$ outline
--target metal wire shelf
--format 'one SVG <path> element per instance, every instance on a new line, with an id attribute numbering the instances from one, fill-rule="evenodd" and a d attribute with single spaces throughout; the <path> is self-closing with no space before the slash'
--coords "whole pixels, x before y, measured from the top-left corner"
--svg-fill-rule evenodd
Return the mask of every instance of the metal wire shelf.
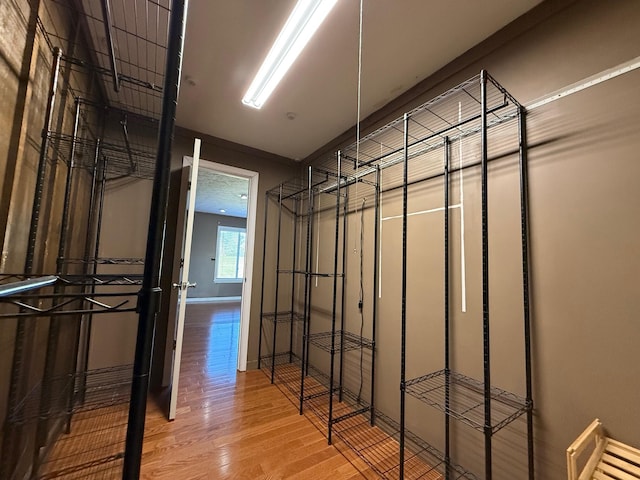
<path id="1" fill-rule="evenodd" d="M 69 264 L 92 264 L 115 265 L 144 265 L 144 258 L 91 258 L 87 259 L 75 258 L 67 258 L 62 260 L 62 263 Z"/>
<path id="2" fill-rule="evenodd" d="M 114 304 L 107 304 L 105 298 L 124 297 L 133 297 L 137 299 L 137 292 L 112 292 L 108 293 L 71 293 L 28 295 L 23 295 L 20 300 L 2 298 L 2 303 L 11 304 L 20 309 L 16 312 L 6 312 L 0 313 L 0 318 L 17 318 L 39 316 L 70 316 L 84 314 L 96 314 L 132 312 L 136 311 L 136 305 L 129 300 L 122 300 Z M 51 305 L 44 307 L 39 306 L 41 301 L 46 299 L 51 299 Z"/>
<path id="3" fill-rule="evenodd" d="M 102 286 L 111 285 L 115 286 L 126 285 L 140 285 L 142 280 L 142 274 L 71 274 L 69 275 L 54 275 L 59 283 L 70 286 Z M 6 285 L 20 281 L 51 277 L 52 275 L 45 274 L 31 275 L 20 273 L 5 273 L 0 276 L 0 285 Z"/>
<path id="4" fill-rule="evenodd" d="M 102 77 L 100 83 L 104 84 L 103 92 L 108 104 L 156 118 L 161 115 L 162 87 L 164 75 L 170 8 L 169 2 L 152 0 L 122 0 L 111 3 L 106 14 L 98 0 L 82 0 L 78 2 L 70 2 L 59 0 L 47 0 L 43 8 L 41 27 L 50 46 L 69 44 L 65 33 L 52 28 L 55 24 L 49 18 L 67 18 L 73 22 L 81 24 L 87 35 L 87 42 L 83 47 L 89 60 L 70 58 L 65 58 L 66 62 L 84 70 L 88 70 Z"/>
<path id="5" fill-rule="evenodd" d="M 306 401 L 305 406 L 320 419 L 326 426 L 329 422 L 334 425 L 353 417 L 367 412 L 371 409 L 369 403 L 357 398 L 356 394 L 343 388 L 341 397 L 339 390 L 335 389 L 333 396 L 333 409 L 331 419 L 329 415 L 329 396 L 327 391 L 325 390 L 327 394 L 311 398 Z"/>
<path id="6" fill-rule="evenodd" d="M 299 400 L 301 395 L 301 375 L 300 368 L 301 362 L 299 356 L 291 352 L 282 352 L 274 355 L 272 360 L 272 355 L 267 355 L 260 358 L 265 372 L 269 377 L 273 365 L 274 376 L 278 380 L 277 384 L 282 385 L 293 395 L 296 400 Z M 314 381 L 305 384 L 305 393 L 304 400 L 312 399 L 319 396 L 328 395 L 328 377 L 313 367 L 309 365 L 310 376 Z"/>
<path id="7" fill-rule="evenodd" d="M 129 404 L 126 402 L 77 413 L 73 417 L 73 430 L 68 434 L 61 436 L 46 459 L 41 465 L 37 476 L 38 480 L 58 478 L 72 479 L 101 478 L 105 479 L 120 478 L 122 474 L 122 463 L 124 456 L 125 443 Z"/>
<path id="8" fill-rule="evenodd" d="M 132 365 L 122 365 L 118 366 L 59 376 L 44 380 L 32 390 L 28 394 L 7 417 L 7 423 L 18 425 L 33 421 L 91 411 L 129 402 L 132 373 Z M 59 392 L 55 397 L 46 398 L 42 392 Z M 70 395 L 74 396 L 73 401 L 69 402 Z M 47 405 L 46 411 L 42 409 L 42 405 Z"/>
<path id="9" fill-rule="evenodd" d="M 427 102 L 406 113 L 413 126 L 409 136 L 410 156 L 416 156 L 431 149 L 441 147 L 446 137 L 451 141 L 478 133 L 481 128 L 481 76 L 478 74 Z M 359 143 L 354 143 L 343 150 L 343 158 L 353 160 L 354 176 L 356 169 L 379 163 L 384 167 L 400 162 L 404 159 L 403 145 L 404 141 L 404 116 L 403 116 L 370 133 L 361 139 Z M 521 106 L 495 79 L 487 74 L 487 96 L 488 128 L 510 120 L 516 117 Z M 360 157 L 356 159 L 356 151 Z"/>
<path id="10" fill-rule="evenodd" d="M 126 145 L 104 141 L 99 144 L 98 154 L 106 164 L 104 169 L 107 179 L 122 175 L 137 178 L 153 178 L 156 156 L 155 151 L 142 145 L 136 144 Z M 95 160 L 96 140 L 89 138 L 75 137 L 75 141 L 71 135 L 49 132 L 50 157 L 55 158 L 68 163 L 73 148 L 76 161 L 75 167 L 89 169 L 93 168 Z"/>
<path id="11" fill-rule="evenodd" d="M 328 391 L 329 377 L 309 364 L 308 374 L 305 379 L 304 394 L 305 405 L 323 422 L 329 423 L 328 406 Z M 300 380 L 301 376 L 300 367 L 301 363 L 298 356 L 289 352 L 284 352 L 275 355 L 275 376 L 278 381 L 278 385 L 283 385 L 297 400 L 300 396 Z M 354 416 L 370 410 L 370 404 L 349 390 L 344 388 L 340 391 L 339 387 L 334 387 L 334 407 L 331 422 L 335 424 Z M 262 359 L 265 373 L 270 374 L 271 366 L 271 356 L 266 356 Z"/>
<path id="12" fill-rule="evenodd" d="M 406 382 L 406 393 L 480 431 L 484 433 L 484 387 L 482 383 L 470 377 L 454 372 L 440 370 Z M 492 386 L 491 391 L 491 415 L 492 421 L 491 432 L 495 433 L 533 407 L 525 399 L 517 395 Z M 449 392 L 449 403 L 446 402 L 446 390 L 448 386 Z"/>
<path id="13" fill-rule="evenodd" d="M 386 479 L 399 479 L 399 424 L 381 412 L 374 412 L 375 426 L 371 427 L 371 408 L 369 404 L 358 399 L 353 392 L 343 389 L 343 402 L 339 402 L 339 391 L 334 392 L 333 434 L 373 470 L 379 476 Z M 405 479 L 442 479 L 446 466 L 445 457 L 441 452 L 410 431 L 405 430 L 406 445 L 405 462 Z M 296 405 L 300 395 L 300 358 L 289 352 L 283 352 L 275 355 L 275 368 L 276 384 L 285 392 L 290 394 L 290 400 Z M 313 391 L 305 401 L 306 410 L 322 423 L 328 422 L 328 391 L 326 383 L 328 378 L 310 366 L 311 373 L 305 382 L 305 393 L 309 388 Z M 462 467 L 450 462 L 449 467 L 450 479 L 478 480 L 475 475 Z M 269 376 L 271 369 L 271 356 L 263 357 L 265 375 Z"/>
<path id="14" fill-rule="evenodd" d="M 343 351 L 356 350 L 362 348 L 369 349 L 373 349 L 374 346 L 373 341 L 347 331 L 337 330 L 334 335 L 334 348 L 339 351 L 342 346 Z M 309 335 L 309 343 L 327 352 L 332 353 L 331 349 L 332 337 L 331 332 L 322 332 Z"/>
<path id="15" fill-rule="evenodd" d="M 283 352 L 275 354 L 274 371 L 274 376 L 279 380 L 279 384 L 283 385 L 299 400 L 301 396 L 301 373 L 300 368 L 301 362 L 299 356 L 291 352 Z M 303 401 L 308 402 L 319 397 L 328 397 L 330 380 L 328 375 L 314 367 L 313 365 L 308 364 L 306 369 Z M 261 358 L 261 362 L 265 371 L 270 373 L 272 366 L 272 356 L 268 355 Z M 334 385 L 334 392 L 339 392 L 338 387 Z"/>
<path id="16" fill-rule="evenodd" d="M 481 113 L 481 75 L 479 74 L 406 113 L 409 122 L 407 156 L 411 169 L 410 175 L 412 179 L 428 178 L 444 174 L 444 165 L 440 156 L 428 155 L 442 149 L 446 142 L 462 141 L 477 134 L 482 130 Z M 354 184 L 362 179 L 375 174 L 377 168 L 384 170 L 397 165 L 401 165 L 405 158 L 404 145 L 404 115 L 377 129 L 341 150 L 341 163 L 340 174 L 343 179 L 343 186 Z M 486 127 L 490 132 L 500 125 L 512 125 L 517 118 L 522 107 L 494 78 L 487 74 L 487 122 Z M 387 172 L 385 181 L 389 186 L 398 184 L 397 172 Z M 325 167 L 335 165 L 336 159 L 331 155 L 319 161 L 318 165 Z M 474 156 L 467 156 L 458 167 L 463 168 L 470 167 L 475 160 Z M 336 187 L 337 181 L 332 184 L 324 187 L 327 192 Z"/>
<path id="17" fill-rule="evenodd" d="M 282 311 L 277 313 L 273 312 L 264 313 L 263 318 L 270 321 L 279 323 L 283 323 L 298 322 L 303 320 L 304 316 L 298 312 L 288 311 Z"/>
<path id="18" fill-rule="evenodd" d="M 399 445 L 398 441 L 400 428 L 399 424 L 381 412 L 375 411 L 375 426 L 371 426 L 369 414 L 352 417 L 340 423 L 334 427 L 334 434 L 377 474 L 384 479 L 399 479 Z M 410 431 L 405 430 L 406 445 L 404 475 L 404 479 L 426 479 L 441 480 L 445 475 L 447 468 L 445 457 L 440 451 Z M 478 480 L 474 474 L 459 465 L 449 462 L 448 471 L 450 479 L 457 479 Z"/>
<path id="19" fill-rule="evenodd" d="M 142 274 L 94 274 L 92 275 L 63 275 L 59 276 L 59 281 L 67 285 L 86 286 L 121 286 L 125 285 L 132 286 L 142 284 Z"/>
<path id="20" fill-rule="evenodd" d="M 310 191 L 312 195 L 323 193 L 336 194 L 333 187 L 337 184 L 337 179 L 341 178 L 343 183 L 347 179 L 336 172 L 335 166 L 323 165 L 310 168 L 310 174 L 298 177 L 294 177 L 274 187 L 267 191 L 267 195 L 273 198 L 285 200 L 294 199 L 303 199 L 308 197 Z"/>
<path id="21" fill-rule="evenodd" d="M 0 313 L 0 318 L 10 318 L 42 316 L 70 316 L 82 314 L 96 314 L 120 312 L 132 312 L 136 310 L 137 296 L 138 292 L 130 288 L 126 289 L 122 288 L 140 285 L 142 275 L 69 275 L 59 276 L 51 275 L 29 276 L 17 274 L 5 274 L 0 279 L 0 304 L 12 305 L 16 311 L 4 311 Z M 89 287 L 120 287 L 118 291 L 96 291 Z M 41 288 L 57 286 L 57 290 L 41 290 Z M 117 299 L 115 303 L 107 303 L 110 299 Z M 26 293 L 37 289 L 39 293 Z"/>
<path id="22" fill-rule="evenodd" d="M 334 273 L 312 272 L 301 270 L 282 269 L 277 271 L 280 274 L 295 274 L 304 275 L 312 277 L 325 278 L 341 277 L 345 275 L 341 273 Z"/>

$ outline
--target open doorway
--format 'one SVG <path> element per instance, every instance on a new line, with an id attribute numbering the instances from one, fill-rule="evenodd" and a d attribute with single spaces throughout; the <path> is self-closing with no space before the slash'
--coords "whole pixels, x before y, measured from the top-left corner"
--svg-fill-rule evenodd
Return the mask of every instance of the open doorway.
<path id="1" fill-rule="evenodd" d="M 175 322 L 171 322 L 167 338 L 163 384 L 169 386 L 170 397 L 168 416 L 170 420 L 175 418 L 180 387 L 183 335 L 185 331 L 188 300 L 203 302 L 221 298 L 227 300 L 240 296 L 239 335 L 234 335 L 237 346 L 237 355 L 227 361 L 235 365 L 237 370 L 245 371 L 247 367 L 248 335 L 250 319 L 258 180 L 259 173 L 199 159 L 200 141 L 196 139 L 194 147 L 194 157 L 184 157 L 183 162 L 179 210 L 185 214 L 177 219 L 178 231 L 183 230 L 182 241 L 175 247 L 182 252 L 180 265 L 174 264 L 174 275 L 180 274 L 174 280 L 169 310 L 175 312 Z M 204 204 L 210 205 L 207 209 L 218 213 L 199 212 L 200 222 L 208 224 L 208 228 L 200 228 L 204 234 L 197 233 L 196 242 L 193 238 L 196 210 L 205 210 Z M 192 264 L 196 276 L 203 276 L 199 283 L 195 281 L 190 272 Z M 236 197 L 238 201 L 223 203 L 225 197 Z M 189 259 L 194 246 L 197 254 L 192 263 Z M 193 286 L 200 293 L 188 295 Z M 198 243 L 209 243 L 205 248 L 199 248 Z M 188 358 L 199 354 L 194 350 Z M 225 215 L 233 212 L 237 215 Z M 202 175 L 202 182 L 197 179 Z"/>
<path id="2" fill-rule="evenodd" d="M 194 224 L 191 246 L 191 258 L 189 272 L 190 281 L 196 283 L 197 287 L 189 290 L 186 303 L 197 303 L 240 302 L 240 318 L 238 348 L 237 370 L 246 371 L 251 298 L 258 178 L 259 173 L 204 160 L 199 161 Z"/>
<path id="3" fill-rule="evenodd" d="M 244 277 L 249 179 L 225 174 L 215 170 L 201 167 L 198 174 L 189 274 L 189 281 L 197 284 L 196 288 L 188 290 L 187 303 L 203 303 L 240 302 Z"/>

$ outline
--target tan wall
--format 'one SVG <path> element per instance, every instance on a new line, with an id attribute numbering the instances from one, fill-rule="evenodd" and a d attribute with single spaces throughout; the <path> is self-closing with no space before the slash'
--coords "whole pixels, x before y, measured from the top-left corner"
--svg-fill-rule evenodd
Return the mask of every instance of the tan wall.
<path id="1" fill-rule="evenodd" d="M 637 208 L 640 196 L 635 180 L 640 172 L 637 119 L 640 114 L 640 73 L 635 71 L 532 111 L 528 116 L 530 184 L 530 204 L 535 440 L 537 478 L 554 479 L 565 476 L 564 450 L 593 418 L 600 417 L 613 437 L 640 446 L 638 413 L 640 364 L 637 360 L 638 283 L 634 277 L 640 269 L 636 238 L 640 231 Z M 640 2 L 630 1 L 615 2 L 547 2 L 458 59 L 386 108 L 384 119 L 367 125 L 379 126 L 485 68 L 525 105 L 562 87 L 633 58 L 640 54 Z M 523 395 L 524 377 L 519 281 L 519 251 L 517 175 L 512 154 L 495 163 L 490 172 L 491 343 L 495 385 Z M 442 213 L 409 219 L 408 379 L 443 367 Z M 465 174 L 468 312 L 460 313 L 459 211 L 452 211 L 452 330 L 453 367 L 468 375 L 482 376 L 479 212 L 478 170 Z M 401 230 L 391 221 L 383 223 L 382 294 L 380 305 L 377 374 L 377 403 L 382 410 L 396 415 L 399 401 Z M 494 436 L 494 479 L 526 478 L 524 423 L 520 419 Z M 454 427 L 454 453 L 457 460 L 481 476 L 483 470 L 482 436 L 462 424 Z M 410 398 L 407 407 L 407 425 L 437 445 L 442 443 L 443 416 Z M 441 179 L 411 187 L 409 211 L 443 206 Z M 401 198 L 398 192 L 383 195 L 383 215 L 401 214 Z M 313 303 L 326 304 L 330 297 L 316 295 Z M 457 197 L 458 180 L 453 176 L 452 197 Z M 355 301 L 350 289 L 348 306 Z"/>
<path id="2" fill-rule="evenodd" d="M 147 179 L 125 178 L 107 182 L 104 201 L 99 254 L 99 258 L 145 258 L 150 205 L 153 182 Z M 125 312 L 117 314 L 95 315 L 92 321 L 91 339 L 89 355 L 89 369 L 101 368 L 122 365 L 133 364 L 138 321 L 138 314 L 134 312 Z M 144 271 L 142 265 L 100 265 L 97 272 L 106 274 L 113 273 L 117 274 L 130 273 L 140 274 Z M 114 304 L 126 300 L 130 303 L 126 307 L 135 306 L 135 297 L 115 297 L 108 300 Z M 139 286 L 133 286 L 128 290 L 135 292 L 139 291 Z M 113 291 L 113 287 L 103 287 L 103 291 Z M 126 291 L 126 287 L 118 287 L 118 291 Z"/>

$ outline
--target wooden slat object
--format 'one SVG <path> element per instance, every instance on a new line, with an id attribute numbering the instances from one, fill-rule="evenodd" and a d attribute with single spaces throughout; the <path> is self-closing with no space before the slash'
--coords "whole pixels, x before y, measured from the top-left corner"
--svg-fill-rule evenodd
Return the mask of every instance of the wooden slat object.
<path id="1" fill-rule="evenodd" d="M 605 436 L 601 422 L 597 418 L 570 446 L 567 450 L 567 458 L 568 480 L 640 480 L 640 450 Z M 578 468 L 578 459 L 591 443 L 592 449 L 583 469 Z"/>

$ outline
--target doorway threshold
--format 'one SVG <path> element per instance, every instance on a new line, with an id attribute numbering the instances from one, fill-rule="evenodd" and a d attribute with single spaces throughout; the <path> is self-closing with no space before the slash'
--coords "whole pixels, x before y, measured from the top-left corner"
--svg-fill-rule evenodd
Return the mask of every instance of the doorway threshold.
<path id="1" fill-rule="evenodd" d="M 194 303 L 220 303 L 233 302 L 237 302 L 241 301 L 242 296 L 228 296 L 226 297 L 197 297 L 187 298 L 186 302 L 187 304 Z"/>

